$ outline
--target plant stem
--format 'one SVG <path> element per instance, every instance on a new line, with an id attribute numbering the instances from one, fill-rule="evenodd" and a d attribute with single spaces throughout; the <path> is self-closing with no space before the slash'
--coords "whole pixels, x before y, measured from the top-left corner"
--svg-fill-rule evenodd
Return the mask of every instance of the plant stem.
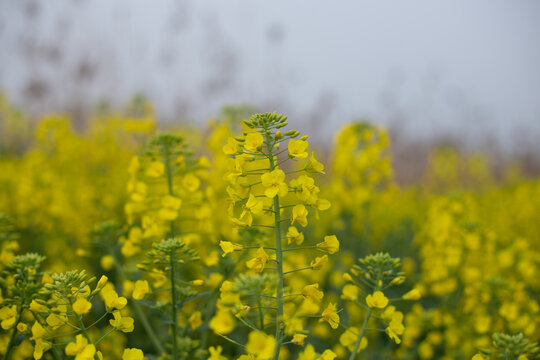
<path id="1" fill-rule="evenodd" d="M 170 163 L 170 150 L 168 145 L 164 145 L 164 156 L 166 172 L 168 188 L 168 191 L 170 196 L 174 196 L 173 188 L 172 175 L 172 171 Z M 175 233 L 175 228 L 174 221 L 170 221 L 170 237 L 174 237 Z"/>
<path id="2" fill-rule="evenodd" d="M 274 223 L 276 257 L 278 280 L 276 292 L 276 299 L 277 311 L 275 324 L 276 328 L 275 335 L 276 345 L 273 359 L 277 360 L 279 357 L 282 341 L 281 336 L 281 323 L 283 315 L 283 288 L 284 284 L 283 265 L 283 257 L 281 233 L 280 204 L 278 194 L 274 198 Z M 268 152 L 268 157 L 270 164 L 270 171 L 273 171 L 277 166 L 274 161 L 274 156 L 272 153 L 272 146 L 270 136 L 267 132 L 266 137 L 266 144 Z"/>
<path id="3" fill-rule="evenodd" d="M 148 336 L 156 349 L 160 354 L 164 354 L 165 350 L 155 333 L 146 315 L 139 305 L 136 301 L 133 300 L 128 303 L 135 311 L 137 316 L 136 318 L 141 322 Z M 125 283 L 126 277 L 122 268 L 120 265 L 117 265 L 116 268 L 119 279 L 121 283 Z M 120 264 L 119 260 L 115 257 L 115 264 L 119 264 Z"/>
<path id="4" fill-rule="evenodd" d="M 176 297 L 175 274 L 175 257 L 173 252 L 170 256 L 170 276 L 171 286 L 172 308 L 172 322 L 171 326 L 172 334 L 172 360 L 177 360 L 177 320 Z"/>
<path id="5" fill-rule="evenodd" d="M 139 304 L 132 300 L 131 304 L 137 315 L 137 319 L 141 322 L 147 334 L 155 347 L 161 354 L 165 353 L 165 350 L 161 344 L 148 320 L 148 319 L 139 305 Z"/>
<path id="6" fill-rule="evenodd" d="M 367 327 L 367 324 L 372 312 L 373 311 L 370 307 L 367 311 L 366 316 L 363 323 L 362 328 L 357 338 L 354 349 L 349 358 L 349 360 L 355 360 L 363 337 Z"/>
<path id="7" fill-rule="evenodd" d="M 258 302 L 259 308 L 259 313 L 260 329 L 263 330 L 264 330 L 264 317 L 262 305 L 260 299 L 260 297 Z"/>
<path id="8" fill-rule="evenodd" d="M 21 307 L 17 314 L 16 320 L 14 324 L 13 331 L 8 344 L 5 355 L 5 360 L 9 359 L 9 355 L 14 345 L 15 340 L 17 332 L 17 326 L 19 323 L 21 319 L 23 308 Z"/>
<path id="9" fill-rule="evenodd" d="M 82 320 L 82 318 L 80 315 L 76 315 L 81 331 L 86 338 L 89 342 L 90 344 L 94 344 L 93 343 L 91 339 L 88 334 L 87 330 Z M 99 360 L 99 358 L 96 351 L 95 355 L 94 353 L 94 358 L 97 360 Z"/>
<path id="10" fill-rule="evenodd" d="M 213 308 L 213 303 L 214 305 L 217 297 L 219 287 L 221 286 L 217 286 L 211 293 L 208 298 L 208 301 L 206 307 L 203 311 L 203 322 L 207 324 L 212 314 Z M 207 347 L 208 340 L 210 329 L 208 328 L 202 332 L 201 339 L 201 348 L 206 349 Z M 206 358 L 203 352 L 199 358 L 199 360 L 207 359 Z"/>

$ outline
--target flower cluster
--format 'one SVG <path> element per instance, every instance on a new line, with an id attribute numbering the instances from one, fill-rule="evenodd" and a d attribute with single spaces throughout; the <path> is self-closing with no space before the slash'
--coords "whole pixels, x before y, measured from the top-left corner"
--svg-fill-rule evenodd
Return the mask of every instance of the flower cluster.
<path id="1" fill-rule="evenodd" d="M 309 150 L 307 136 L 301 136 L 297 130 L 281 131 L 287 124 L 286 117 L 275 113 L 253 115 L 250 120 L 244 122 L 247 130 L 241 137 L 229 137 L 223 149 L 224 153 L 233 157 L 232 168 L 225 177 L 228 183 L 227 192 L 229 196 L 229 214 L 231 221 L 237 228 L 240 241 L 221 241 L 220 246 L 224 255 L 247 251 L 251 252 L 245 266 L 250 274 L 275 274 L 274 286 L 257 286 L 249 288 L 251 297 L 244 299 L 238 293 L 243 286 L 234 287 L 232 282 L 224 282 L 220 290 L 221 294 L 217 313 L 209 324 L 218 334 L 229 333 L 234 329 L 233 315 L 249 327 L 257 330 L 249 335 L 246 349 L 250 355 L 248 347 L 255 336 L 262 338 L 265 330 L 270 326 L 274 328 L 275 335 L 265 342 L 265 349 L 271 349 L 255 355 L 257 359 L 277 359 L 284 343 L 303 345 L 307 334 L 305 327 L 307 317 L 316 314 L 323 296 L 322 291 L 317 290 L 318 284 L 299 283 L 288 285 L 286 280 L 289 274 L 312 270 L 320 270 L 328 261 L 328 254 L 335 254 L 339 249 L 339 241 L 335 235 L 326 236 L 318 243 L 309 245 L 301 229 L 308 225 L 308 217 L 311 213 L 318 219 L 320 211 L 330 208 L 330 201 L 320 197 L 320 191 L 312 175 L 324 172 L 324 167 Z M 251 242 L 251 237 L 243 235 L 249 228 L 255 228 L 268 236 L 261 236 Z M 318 251 L 323 253 L 307 262 L 303 257 L 302 252 Z M 254 277 L 255 281 L 261 284 L 268 283 L 268 277 Z M 296 255 L 296 259 L 286 255 L 292 252 Z M 295 168 L 290 166 L 297 163 L 303 164 Z M 288 145 L 282 150 L 282 144 Z"/>
<path id="2" fill-rule="evenodd" d="M 394 180 L 387 130 L 362 121 L 345 126 L 336 137 L 334 147 L 327 152 L 298 131 L 288 129 L 287 117 L 273 113 L 254 114 L 249 107 L 227 107 L 219 118 L 211 120 L 206 131 L 183 127 L 156 134 L 152 105 L 140 96 L 118 114 L 104 106 L 91 115 L 84 127 L 72 125 L 69 115 L 51 114 L 34 123 L 0 96 L 0 353 L 1 359 L 18 360 L 33 359 L 212 360 L 327 360 L 365 358 L 419 359 L 534 359 L 539 353 L 535 342 L 540 336 L 540 246 L 540 180 L 522 176 L 516 166 L 490 171 L 488 156 L 462 153 L 447 147 L 432 152 L 418 187 Z"/>

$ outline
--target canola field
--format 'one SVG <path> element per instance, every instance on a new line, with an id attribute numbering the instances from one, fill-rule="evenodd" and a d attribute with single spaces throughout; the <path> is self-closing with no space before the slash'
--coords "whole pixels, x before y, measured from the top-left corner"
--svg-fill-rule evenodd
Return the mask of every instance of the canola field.
<path id="1" fill-rule="evenodd" d="M 228 108 L 203 129 L 173 128 L 158 132 L 152 105 L 139 99 L 122 111 L 99 108 L 82 129 L 62 113 L 47 115 L 34 125 L 22 111 L 0 98 L 0 358 L 5 359 L 124 359 L 248 360 L 419 359 L 534 359 L 539 357 L 540 319 L 540 179 L 526 178 L 513 166 L 494 178 L 486 158 L 462 155 L 448 148 L 434 151 L 420 183 L 406 186 L 396 183 L 387 130 L 369 123 L 352 123 L 336 131 L 330 151 L 323 151 L 305 134 L 295 130 L 294 120 L 275 113 L 256 114 L 244 108 Z"/>

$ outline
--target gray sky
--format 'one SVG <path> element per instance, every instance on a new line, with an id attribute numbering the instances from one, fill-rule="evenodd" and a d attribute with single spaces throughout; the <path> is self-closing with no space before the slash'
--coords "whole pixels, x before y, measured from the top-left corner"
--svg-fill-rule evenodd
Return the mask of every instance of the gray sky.
<path id="1" fill-rule="evenodd" d="M 252 0 L 176 1 L 172 0 L 140 1 L 127 0 L 61 1 L 49 2 L 0 0 L 0 86 L 16 103 L 42 111 L 68 108 L 73 102 L 87 107 L 106 97 L 119 106 L 135 93 L 142 91 L 152 99 L 161 118 L 174 121 L 180 118 L 199 123 L 216 114 L 224 104 L 250 103 L 266 110 L 277 110 L 301 121 L 300 129 L 317 126 L 319 137 L 354 118 L 367 117 L 379 123 L 396 126 L 401 133 L 416 139 L 451 133 L 471 143 L 491 136 L 508 146 L 525 141 L 536 141 L 540 135 L 540 2 L 488 0 L 418 1 L 258 1 Z M 32 90 L 46 94 L 36 99 L 29 96 Z"/>

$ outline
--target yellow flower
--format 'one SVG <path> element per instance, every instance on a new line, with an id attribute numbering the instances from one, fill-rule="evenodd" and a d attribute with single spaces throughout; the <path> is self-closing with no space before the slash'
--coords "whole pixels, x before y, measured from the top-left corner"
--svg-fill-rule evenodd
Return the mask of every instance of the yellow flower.
<path id="1" fill-rule="evenodd" d="M 210 354 L 210 358 L 209 356 L 207 360 L 227 360 L 227 358 L 221 355 L 221 354 L 223 350 L 222 346 L 219 346 L 215 347 L 211 346 L 208 350 Z"/>
<path id="2" fill-rule="evenodd" d="M 304 352 L 299 354 L 298 360 L 316 360 L 316 357 L 317 355 L 313 346 L 314 345 L 308 344 L 305 348 Z"/>
<path id="3" fill-rule="evenodd" d="M 299 140 L 290 139 L 288 145 L 289 156 L 292 158 L 307 158 L 308 154 L 307 152 L 309 146 L 307 141 L 301 139 Z"/>
<path id="4" fill-rule="evenodd" d="M 319 284 L 317 283 L 313 283 L 315 284 L 307 285 L 302 289 L 301 294 L 306 298 L 310 298 L 318 302 L 323 298 L 324 294 L 322 291 L 318 290 Z"/>
<path id="5" fill-rule="evenodd" d="M 303 334 L 295 334 L 292 339 L 291 342 L 300 346 L 304 346 L 304 341 L 307 337 L 307 335 Z"/>
<path id="6" fill-rule="evenodd" d="M 241 355 L 241 356 L 236 359 L 238 360 L 256 360 L 256 357 L 254 355 L 248 354 L 250 355 Z M 225 357 L 224 359 L 226 359 Z"/>
<path id="7" fill-rule="evenodd" d="M 45 306 L 39 303 L 35 300 L 31 300 L 33 301 L 30 304 L 29 309 L 34 312 L 39 313 L 47 312 L 48 310 L 49 309 Z"/>
<path id="8" fill-rule="evenodd" d="M 198 190 L 200 186 L 200 180 L 194 175 L 190 173 L 188 173 L 182 180 L 182 184 L 186 190 L 187 189 L 190 192 L 194 192 Z"/>
<path id="9" fill-rule="evenodd" d="M 317 360 L 333 360 L 338 356 L 331 350 L 327 349 L 322 353 L 320 357 L 317 358 Z"/>
<path id="10" fill-rule="evenodd" d="M 188 319 L 191 329 L 194 330 L 198 328 L 198 327 L 202 325 L 202 320 L 201 313 L 200 311 L 196 311 L 189 317 L 189 321 Z"/>
<path id="11" fill-rule="evenodd" d="M 286 235 L 287 236 L 288 244 L 290 244 L 294 241 L 297 245 L 301 245 L 302 244 L 304 240 L 304 236 L 302 232 L 298 232 L 297 228 L 293 226 L 290 226 Z"/>
<path id="12" fill-rule="evenodd" d="M 142 351 L 142 350 L 135 348 L 125 348 L 122 356 L 122 360 L 142 360 L 144 359 L 144 355 Z"/>
<path id="13" fill-rule="evenodd" d="M 298 313 L 304 315 L 315 315 L 319 313 L 320 309 L 319 303 L 309 298 L 306 298 L 301 304 L 299 308 L 298 309 Z M 299 328 L 295 331 L 303 331 L 303 324 L 301 319 L 297 318 L 294 318 L 301 323 L 300 324 Z"/>
<path id="14" fill-rule="evenodd" d="M 88 340 L 81 334 L 76 336 L 76 342 L 71 342 L 66 346 L 65 351 L 66 355 L 71 356 L 75 356 L 75 360 L 92 360 L 96 352 L 96 347 L 92 344 L 88 344 Z"/>
<path id="15" fill-rule="evenodd" d="M 244 229 L 244 228 L 248 227 L 248 224 L 245 222 L 233 217 L 229 217 L 230 220 L 235 226 L 236 227 L 240 229 Z"/>
<path id="16" fill-rule="evenodd" d="M 47 324 L 51 327 L 51 328 L 56 329 L 63 325 L 67 322 L 67 317 L 53 313 L 51 313 L 46 319 Z"/>
<path id="17" fill-rule="evenodd" d="M 255 133 L 250 133 L 245 137 L 245 141 L 244 146 L 248 151 L 255 153 L 259 151 L 259 150 L 262 146 L 264 139 L 262 135 L 258 132 L 253 132 Z"/>
<path id="18" fill-rule="evenodd" d="M 137 254 L 140 250 L 140 246 L 135 245 L 132 241 L 126 240 L 122 246 L 121 251 L 122 255 L 128 258 L 133 256 Z"/>
<path id="19" fill-rule="evenodd" d="M 339 326 L 340 319 L 339 316 L 336 311 L 336 305 L 333 303 L 329 303 L 329 304 L 326 308 L 322 313 L 322 317 L 321 321 L 325 321 L 329 323 L 332 328 L 335 329 Z"/>
<path id="20" fill-rule="evenodd" d="M 147 193 L 147 186 L 144 182 L 139 182 L 131 183 L 131 181 L 128 185 L 128 191 L 131 195 L 131 200 L 138 203 L 142 202 L 145 200 Z"/>
<path id="21" fill-rule="evenodd" d="M 164 174 L 165 168 L 164 164 L 158 161 L 154 161 L 150 163 L 146 169 L 145 173 L 146 177 L 157 178 Z"/>
<path id="22" fill-rule="evenodd" d="M 175 220 L 178 216 L 178 211 L 182 203 L 181 199 L 170 195 L 166 195 L 161 199 L 161 203 L 162 207 L 159 211 L 159 217 L 165 220 L 170 220 L 168 221 Z"/>
<path id="23" fill-rule="evenodd" d="M 134 289 L 132 295 L 133 299 L 139 300 L 143 299 L 150 290 L 148 282 L 145 280 L 137 280 L 135 283 Z"/>
<path id="24" fill-rule="evenodd" d="M 43 327 L 40 323 L 36 321 L 32 327 L 31 329 L 32 333 L 32 335 L 31 339 L 34 340 L 40 339 L 46 336 L 47 334 L 46 330 Z"/>
<path id="25" fill-rule="evenodd" d="M 329 200 L 320 198 L 317 201 L 316 206 L 317 210 L 322 211 L 329 209 L 331 206 L 331 204 Z"/>
<path id="26" fill-rule="evenodd" d="M 351 301 L 355 301 L 358 300 L 359 289 L 356 285 L 350 284 L 346 284 L 343 288 L 341 298 L 345 300 Z"/>
<path id="27" fill-rule="evenodd" d="M 471 360 L 486 360 L 486 358 L 482 355 L 477 353 L 477 354 L 474 355 Z"/>
<path id="28" fill-rule="evenodd" d="M 406 279 L 405 276 L 398 276 L 394 278 L 390 283 L 391 287 L 393 285 L 397 285 L 402 284 L 405 280 Z"/>
<path id="29" fill-rule="evenodd" d="M 329 256 L 325 255 L 321 257 L 316 257 L 310 264 L 311 268 L 315 270 L 320 270 L 324 265 L 328 263 L 328 257 Z"/>
<path id="30" fill-rule="evenodd" d="M 13 305 L 9 307 L 2 307 L 0 310 L 0 315 L 1 327 L 5 330 L 7 330 L 11 328 L 15 324 L 17 315 L 17 310 L 16 305 Z"/>
<path id="31" fill-rule="evenodd" d="M 76 301 L 74 302 L 72 307 L 75 313 L 79 315 L 83 315 L 88 313 L 91 310 L 92 306 L 91 302 L 89 302 L 86 298 L 82 297 L 78 297 Z"/>
<path id="32" fill-rule="evenodd" d="M 25 332 L 27 330 L 28 326 L 24 323 L 20 322 L 17 326 L 17 330 L 20 332 Z"/>
<path id="33" fill-rule="evenodd" d="M 227 334 L 233 331 L 235 325 L 234 323 L 234 319 L 228 311 L 218 310 L 215 316 L 211 319 L 209 323 L 209 327 L 216 333 L 221 334 Z"/>
<path id="34" fill-rule="evenodd" d="M 396 311 L 392 314 L 392 318 L 390 322 L 388 327 L 385 330 L 389 337 L 394 340 L 396 344 L 400 344 L 402 342 L 401 341 L 398 335 L 402 335 L 404 332 L 404 326 L 402 323 L 403 317 L 403 313 L 399 312 L 400 311 Z"/>
<path id="35" fill-rule="evenodd" d="M 100 263 L 101 267 L 106 271 L 107 271 L 111 270 L 114 266 L 115 262 L 113 257 L 110 255 L 106 255 L 101 258 Z"/>
<path id="36" fill-rule="evenodd" d="M 243 174 L 243 169 L 244 161 L 245 161 L 241 156 L 240 158 L 239 156 L 235 158 L 235 167 L 228 172 L 225 178 L 230 184 L 235 185 L 239 181 L 239 177 Z"/>
<path id="37" fill-rule="evenodd" d="M 341 335 L 339 340 L 342 345 L 347 348 L 352 352 L 354 349 L 359 333 L 359 329 L 355 327 L 350 327 Z M 359 352 L 367 347 L 368 343 L 367 338 L 363 336 L 359 346 L 358 351 Z"/>
<path id="38" fill-rule="evenodd" d="M 336 236 L 335 235 L 331 235 L 329 236 L 325 236 L 324 238 L 324 242 L 319 243 L 318 242 L 317 247 L 325 250 L 329 252 L 327 253 L 333 254 L 339 251 L 339 242 Z"/>
<path id="39" fill-rule="evenodd" d="M 267 360 L 272 358 L 274 353 L 274 349 L 276 345 L 276 341 L 272 335 L 268 335 L 262 331 L 252 331 L 248 336 L 248 341 L 246 345 L 246 353 L 256 355 L 257 360 Z"/>
<path id="40" fill-rule="evenodd" d="M 126 298 L 132 295 L 134 289 L 135 283 L 129 280 L 125 280 L 122 285 L 122 296 L 126 297 Z"/>
<path id="41" fill-rule="evenodd" d="M 110 325 L 117 329 L 117 330 L 121 331 L 125 333 L 132 332 L 134 329 L 134 319 L 130 317 L 123 317 L 120 312 L 120 311 L 117 310 L 113 312 L 114 319 L 109 320 Z"/>
<path id="42" fill-rule="evenodd" d="M 227 144 L 223 146 L 222 151 L 223 149 L 224 154 L 229 155 L 233 155 L 237 153 L 239 148 L 239 143 L 234 138 L 230 137 L 229 136 Z"/>
<path id="43" fill-rule="evenodd" d="M 112 284 L 107 283 L 99 294 L 105 303 L 107 311 L 110 312 L 114 309 L 119 310 L 125 307 L 127 303 L 127 299 L 124 297 L 119 297 Z"/>
<path id="44" fill-rule="evenodd" d="M 285 178 L 285 173 L 280 169 L 274 169 L 274 170 L 261 175 L 261 180 L 262 184 L 265 188 L 265 195 L 269 198 L 273 198 L 277 195 L 281 197 L 287 195 L 288 191 L 288 185 L 284 182 Z"/>
<path id="45" fill-rule="evenodd" d="M 253 194 L 250 194 L 248 200 L 243 206 L 243 212 L 241 213 L 240 220 L 244 222 L 249 226 L 251 226 L 253 221 L 252 214 L 257 215 L 263 213 L 263 202 L 255 197 Z"/>
<path id="46" fill-rule="evenodd" d="M 233 242 L 224 241 L 220 241 L 219 245 L 224 252 L 222 256 L 225 257 L 226 255 L 235 251 L 240 251 L 243 249 L 242 246 L 235 244 L 231 243 Z"/>
<path id="47" fill-rule="evenodd" d="M 324 169 L 324 165 L 317 160 L 314 156 L 313 152 L 306 166 L 305 170 L 309 172 L 313 172 L 325 174 Z"/>
<path id="48" fill-rule="evenodd" d="M 402 296 L 403 299 L 406 300 L 418 300 L 421 298 L 421 294 L 420 290 L 415 288 L 411 290 Z"/>
<path id="49" fill-rule="evenodd" d="M 387 306 L 389 301 L 381 291 L 376 291 L 372 294 L 367 295 L 366 300 L 367 305 L 371 308 L 379 308 L 383 309 Z"/>
<path id="50" fill-rule="evenodd" d="M 475 330 L 479 333 L 485 333 L 489 331 L 491 326 L 491 317 L 488 315 L 479 315 L 481 316 L 477 316 L 474 325 Z"/>
<path id="51" fill-rule="evenodd" d="M 261 273 L 264 269 L 269 258 L 268 256 L 262 247 L 257 250 L 257 256 L 254 258 L 246 262 L 246 266 L 250 269 L 251 269 L 258 273 Z"/>
<path id="52" fill-rule="evenodd" d="M 38 360 L 42 358 L 44 352 L 48 350 L 52 347 L 51 343 L 40 338 L 36 340 L 35 341 L 34 350 L 33 355 L 34 359 Z"/>
<path id="53" fill-rule="evenodd" d="M 104 275 L 103 274 L 97 284 L 96 288 L 98 289 L 102 289 L 104 287 L 108 280 L 108 277 Z"/>
<path id="54" fill-rule="evenodd" d="M 291 226 L 295 221 L 299 224 L 304 227 L 306 227 L 308 223 L 307 220 L 308 211 L 303 204 L 298 204 L 293 207 L 292 213 Z"/>

